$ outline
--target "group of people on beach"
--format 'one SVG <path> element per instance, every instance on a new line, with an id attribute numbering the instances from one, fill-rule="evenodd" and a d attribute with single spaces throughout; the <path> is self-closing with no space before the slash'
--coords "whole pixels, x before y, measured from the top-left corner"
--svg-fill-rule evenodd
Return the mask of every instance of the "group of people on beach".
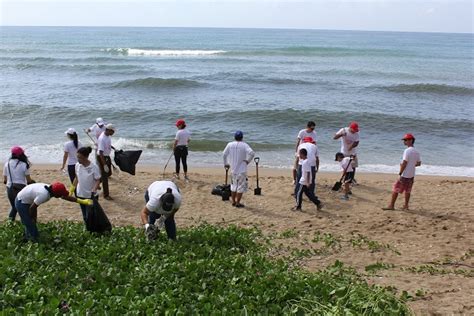
<path id="1" fill-rule="evenodd" d="M 36 225 L 37 207 L 54 197 L 78 203 L 85 223 L 88 216 L 88 209 L 98 197 L 98 192 L 102 187 L 104 199 L 113 200 L 109 193 L 108 179 L 112 174 L 112 166 L 111 151 L 116 149 L 112 145 L 112 137 L 116 130 L 113 124 L 108 124 L 101 118 L 97 118 L 95 124 L 83 130 L 93 142 L 97 164 L 90 160 L 89 156 L 93 150 L 91 146 L 83 147 L 74 128 L 69 128 L 65 133 L 69 140 L 65 143 L 61 169 L 68 174 L 71 184 L 68 191 L 63 183 L 55 182 L 48 184 L 35 182 L 30 175 L 30 163 L 23 149 L 18 146 L 12 147 L 10 159 L 4 164 L 3 175 L 11 208 L 8 218 L 14 221 L 18 212 L 25 229 L 25 238 L 36 241 L 39 235 Z M 295 205 L 292 209 L 301 212 L 304 193 L 320 211 L 324 205 L 315 194 L 316 186 L 316 175 L 319 170 L 320 161 L 315 121 L 309 121 L 304 129 L 300 130 L 297 136 L 293 174 Z M 154 181 L 145 192 L 145 205 L 141 212 L 141 219 L 146 235 L 150 239 L 155 239 L 159 230 L 164 226 L 169 239 L 176 239 L 176 227 L 174 215 L 179 209 L 182 199 L 179 188 L 174 181 Z M 230 186 L 232 207 L 240 208 L 246 207 L 241 201 L 243 194 L 248 190 L 247 167 L 256 154 L 249 145 L 243 141 L 244 133 L 239 130 L 234 133 L 234 140 L 228 143 L 223 152 L 224 167 L 232 172 Z M 339 163 L 341 170 L 341 183 L 344 193 L 340 199 L 347 201 L 352 193 L 351 186 L 355 181 L 354 177 L 358 162 L 356 149 L 359 144 L 359 126 L 357 122 L 351 122 L 348 126 L 340 129 L 334 134 L 333 139 L 341 141 L 341 150 L 335 154 L 335 160 Z M 403 154 L 398 179 L 393 186 L 391 202 L 383 210 L 393 210 L 399 193 L 405 193 L 405 201 L 404 208 L 408 209 L 411 190 L 413 185 L 416 167 L 421 165 L 420 155 L 414 147 L 415 137 L 408 132 L 402 139 L 407 147 Z M 173 154 L 175 158 L 175 179 L 180 179 L 180 165 L 183 164 L 184 180 L 189 182 L 187 160 L 191 133 L 186 128 L 186 122 L 180 118 L 176 123 L 177 131 L 173 145 Z"/>

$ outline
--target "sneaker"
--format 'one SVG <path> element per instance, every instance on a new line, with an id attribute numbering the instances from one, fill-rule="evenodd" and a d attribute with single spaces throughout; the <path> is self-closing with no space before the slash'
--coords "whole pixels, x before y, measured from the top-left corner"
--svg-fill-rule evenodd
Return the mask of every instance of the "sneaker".
<path id="1" fill-rule="evenodd" d="M 323 206 L 323 205 L 320 201 L 320 203 L 316 205 L 318 211 L 322 210 Z"/>
<path id="2" fill-rule="evenodd" d="M 343 195 L 343 197 L 342 195 L 340 199 L 346 201 L 350 200 L 349 199 L 349 196 L 345 195 Z"/>
<path id="3" fill-rule="evenodd" d="M 176 174 L 176 173 L 172 176 L 176 179 L 180 179 L 180 178 L 179 174 Z"/>
<path id="4" fill-rule="evenodd" d="M 189 177 L 186 175 L 185 174 L 184 179 L 187 181 L 189 181 Z"/>
<path id="5" fill-rule="evenodd" d="M 295 207 L 291 208 L 291 210 L 296 212 L 297 211 L 302 211 L 302 209 L 298 207 Z"/>

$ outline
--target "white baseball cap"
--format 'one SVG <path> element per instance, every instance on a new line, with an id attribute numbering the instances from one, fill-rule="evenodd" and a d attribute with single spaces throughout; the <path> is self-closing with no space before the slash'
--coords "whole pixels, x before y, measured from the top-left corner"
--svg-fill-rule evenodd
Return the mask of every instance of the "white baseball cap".
<path id="1" fill-rule="evenodd" d="M 68 128 L 68 130 L 64 133 L 67 134 L 71 135 L 76 134 L 76 130 L 73 128 Z"/>
<path id="2" fill-rule="evenodd" d="M 99 125 L 104 125 L 105 123 L 103 119 L 103 118 L 100 117 L 96 119 L 96 123 Z"/>
<path id="3" fill-rule="evenodd" d="M 106 125 L 106 129 L 108 129 L 114 131 L 116 130 L 114 125 L 110 123 Z"/>

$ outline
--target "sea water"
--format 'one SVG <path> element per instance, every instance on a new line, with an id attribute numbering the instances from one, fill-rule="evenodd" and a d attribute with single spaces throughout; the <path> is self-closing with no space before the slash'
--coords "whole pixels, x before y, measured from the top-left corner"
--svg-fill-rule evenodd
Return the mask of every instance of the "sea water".
<path id="1" fill-rule="evenodd" d="M 260 158 L 261 165 L 278 168 L 291 168 L 297 133 L 310 120 L 316 121 L 317 141 L 321 154 L 321 171 L 338 171 L 333 155 L 340 149 L 340 142 L 332 139 L 335 132 L 355 120 L 360 124 L 359 171 L 396 173 L 404 148 L 400 139 L 408 131 L 416 136 L 416 147 L 421 153 L 423 164 L 418 170 L 418 174 L 474 176 L 474 109 L 474 35 L 464 34 L 257 29 L 153 28 L 36 27 L 0 27 L 0 156 L 7 160 L 10 146 L 21 145 L 34 163 L 61 163 L 66 128 L 72 127 L 79 131 L 79 138 L 84 143 L 91 143 L 82 130 L 91 126 L 98 116 L 118 127 L 112 143 L 117 148 L 126 150 L 143 149 L 141 163 L 164 165 L 169 156 L 176 129 L 173 123 L 180 118 L 185 119 L 191 134 L 189 166 L 222 166 L 222 149 L 232 140 L 234 131 L 239 129 Z"/>

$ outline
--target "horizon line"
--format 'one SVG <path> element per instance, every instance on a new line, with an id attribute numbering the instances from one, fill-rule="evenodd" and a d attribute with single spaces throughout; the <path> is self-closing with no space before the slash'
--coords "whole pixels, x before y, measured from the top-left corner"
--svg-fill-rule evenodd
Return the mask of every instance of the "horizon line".
<path id="1" fill-rule="evenodd" d="M 399 33 L 418 33 L 441 34 L 469 34 L 474 35 L 474 29 L 469 32 L 457 32 L 435 31 L 424 31 L 380 30 L 352 29 L 335 29 L 313 28 L 282 27 L 232 27 L 210 26 L 128 26 L 114 25 L 110 26 L 92 25 L 0 25 L 0 27 L 53 27 L 76 28 L 172 28 L 205 29 L 231 29 L 264 30 L 278 30 L 323 31 L 329 31 L 362 32 L 376 32 Z"/>

